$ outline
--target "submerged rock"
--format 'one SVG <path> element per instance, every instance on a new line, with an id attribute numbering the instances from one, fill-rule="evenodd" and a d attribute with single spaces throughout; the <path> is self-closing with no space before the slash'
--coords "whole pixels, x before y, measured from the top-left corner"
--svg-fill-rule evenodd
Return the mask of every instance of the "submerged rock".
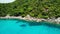
<path id="1" fill-rule="evenodd" d="M 26 27 L 26 24 L 21 24 L 23 25 L 19 25 L 22 27 Z"/>

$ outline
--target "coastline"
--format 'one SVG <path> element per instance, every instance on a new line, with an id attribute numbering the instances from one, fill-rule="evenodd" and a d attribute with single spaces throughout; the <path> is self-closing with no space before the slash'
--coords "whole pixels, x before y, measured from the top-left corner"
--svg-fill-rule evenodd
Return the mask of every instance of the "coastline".
<path id="1" fill-rule="evenodd" d="M 4 17 L 0 17 L 2 19 L 6 18 L 10 19 L 8 18 L 14 19 L 12 18 L 16 19 L 20 19 L 30 21 L 34 21 L 38 22 L 45 21 L 50 23 L 59 24 L 60 24 L 60 18 L 54 19 L 56 18 L 49 19 L 45 19 L 39 18 L 35 18 L 28 15 L 24 17 L 20 16 L 16 17 L 17 16 L 10 16 L 8 15 Z"/>

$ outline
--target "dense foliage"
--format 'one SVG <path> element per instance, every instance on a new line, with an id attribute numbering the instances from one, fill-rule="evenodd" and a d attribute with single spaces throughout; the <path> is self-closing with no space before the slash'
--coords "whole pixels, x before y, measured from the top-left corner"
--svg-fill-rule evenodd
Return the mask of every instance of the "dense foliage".
<path id="1" fill-rule="evenodd" d="M 6 4 L 1 4 L 0 2 L 0 16 L 6 16 L 8 14 L 12 16 L 23 16 L 23 17 L 27 15 L 28 14 L 33 17 L 40 18 L 49 18 L 56 17 L 60 17 L 60 0 L 16 0 L 15 2 Z"/>

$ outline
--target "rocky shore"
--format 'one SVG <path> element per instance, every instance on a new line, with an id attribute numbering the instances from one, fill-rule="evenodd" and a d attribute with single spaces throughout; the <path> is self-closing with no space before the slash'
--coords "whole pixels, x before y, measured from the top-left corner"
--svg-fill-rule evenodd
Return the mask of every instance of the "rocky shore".
<path id="1" fill-rule="evenodd" d="M 45 21 L 52 23 L 60 24 L 60 18 L 55 19 L 55 18 L 50 19 L 48 18 L 49 19 L 44 19 L 40 18 L 39 20 L 39 18 L 35 18 L 28 15 L 26 17 L 18 16 L 19 17 L 11 16 L 8 15 L 4 17 L 0 17 L 1 18 L 11 18 L 18 19 L 29 20 L 27 21 L 31 20 L 29 21 L 34 21 L 38 22 Z"/>

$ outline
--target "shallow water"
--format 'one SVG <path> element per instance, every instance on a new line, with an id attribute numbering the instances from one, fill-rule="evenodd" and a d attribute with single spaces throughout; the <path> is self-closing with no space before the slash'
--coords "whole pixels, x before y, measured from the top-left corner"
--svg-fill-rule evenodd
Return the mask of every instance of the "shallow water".
<path id="1" fill-rule="evenodd" d="M 23 21 L 25 20 L 20 20 L 8 19 L 4 20 L 4 19 L 1 20 L 0 18 L 0 34 L 60 34 L 60 29 L 55 27 L 50 27 L 46 25 L 42 24 L 44 25 L 38 25 L 34 26 L 36 25 L 32 26 L 34 25 L 30 26 L 31 24 L 29 26 L 29 22 Z"/>

